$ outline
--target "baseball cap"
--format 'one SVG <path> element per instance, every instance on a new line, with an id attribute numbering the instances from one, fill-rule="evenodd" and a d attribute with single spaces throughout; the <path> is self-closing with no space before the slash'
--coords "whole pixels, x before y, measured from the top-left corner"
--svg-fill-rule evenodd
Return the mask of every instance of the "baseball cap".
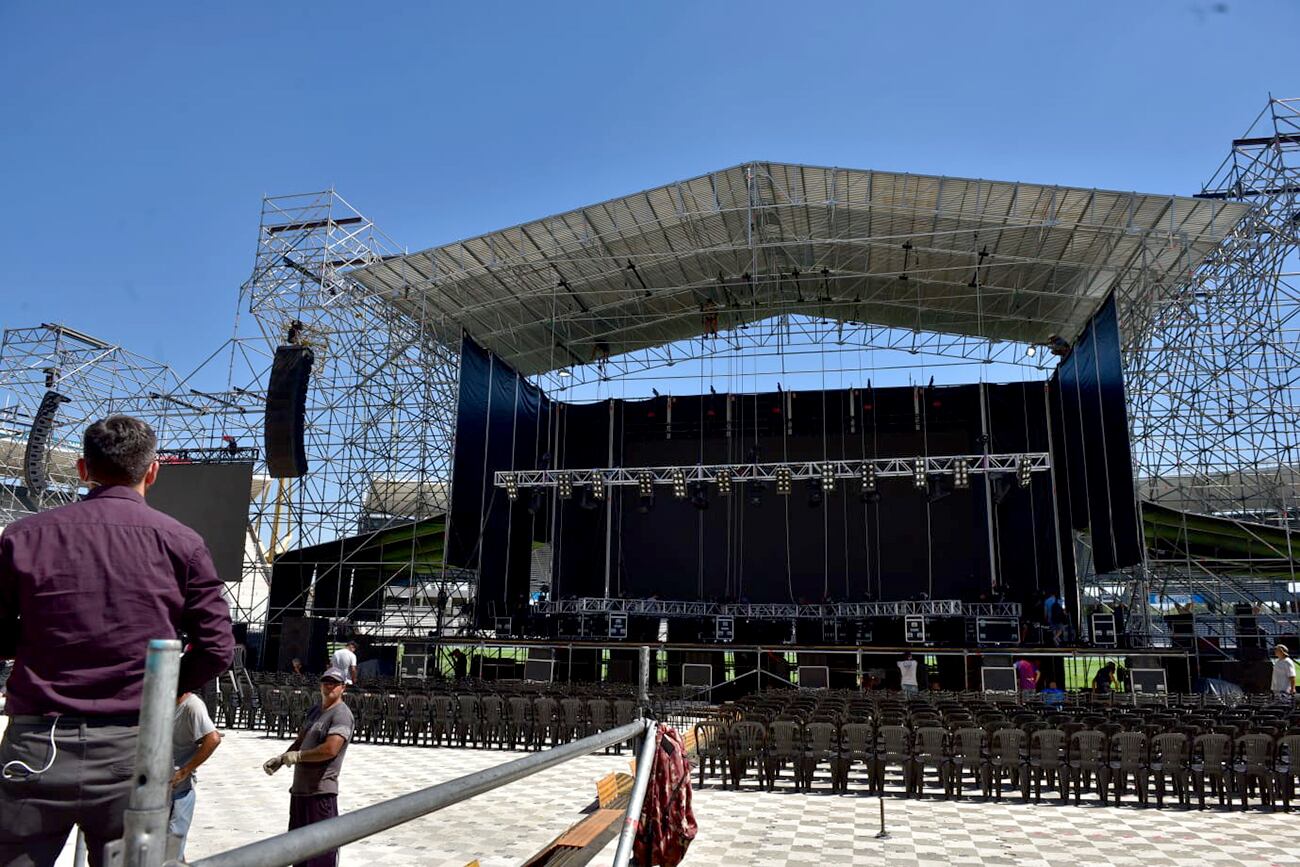
<path id="1" fill-rule="evenodd" d="M 340 668 L 332 666 L 321 675 L 320 679 L 322 682 L 327 681 L 334 681 L 340 683 L 347 683 L 347 676 Z"/>

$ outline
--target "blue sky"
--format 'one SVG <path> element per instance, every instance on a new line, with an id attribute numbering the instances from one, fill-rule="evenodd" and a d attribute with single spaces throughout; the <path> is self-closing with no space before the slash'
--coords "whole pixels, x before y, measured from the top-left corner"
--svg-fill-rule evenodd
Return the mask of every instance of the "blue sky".
<path id="1" fill-rule="evenodd" d="M 231 334 L 239 285 L 251 271 L 261 195 L 335 187 L 398 242 L 415 250 L 753 158 L 1171 193 L 1195 193 L 1269 96 L 1300 96 L 1300 65 L 1279 36 L 1300 25 L 1300 2 L 866 3 L 375 3 L 69 4 L 8 0 L 0 5 L 0 300 L 3 328 L 58 320 L 188 371 Z"/>

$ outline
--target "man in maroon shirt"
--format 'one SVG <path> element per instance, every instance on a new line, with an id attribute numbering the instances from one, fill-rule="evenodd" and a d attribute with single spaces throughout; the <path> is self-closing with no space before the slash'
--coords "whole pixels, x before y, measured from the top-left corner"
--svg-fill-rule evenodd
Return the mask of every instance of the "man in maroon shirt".
<path id="1" fill-rule="evenodd" d="M 87 429 L 78 471 L 91 490 L 84 500 L 14 522 L 0 536 L 0 658 L 14 658 L 15 666 L 7 686 L 9 724 L 0 743 L 0 866 L 53 865 L 74 824 L 86 833 L 91 865 L 101 864 L 104 843 L 121 837 L 131 783 L 148 640 L 185 634 L 192 648 L 182 658 L 178 692 L 195 691 L 230 665 L 234 647 L 228 608 L 207 548 L 197 533 L 146 505 L 144 495 L 157 476 L 156 436 L 146 423 L 120 414 L 96 422 Z"/>

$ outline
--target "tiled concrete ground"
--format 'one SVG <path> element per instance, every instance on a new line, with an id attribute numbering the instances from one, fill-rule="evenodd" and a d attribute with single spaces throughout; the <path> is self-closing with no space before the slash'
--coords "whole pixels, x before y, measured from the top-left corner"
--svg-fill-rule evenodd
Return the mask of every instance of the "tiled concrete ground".
<path id="1" fill-rule="evenodd" d="M 1300 814 L 1152 809 L 1021 804 L 1017 798 L 1002 802 L 885 799 L 890 840 L 877 841 L 878 803 L 875 798 L 784 792 L 722 791 L 711 781 L 694 800 L 700 829 L 687 864 L 917 864 L 1060 865 L 1188 865 L 1201 864 L 1300 865 Z M 477 857 L 485 865 L 516 865 L 569 825 L 594 798 L 594 780 L 612 770 L 626 770 L 629 755 L 587 757 L 344 849 L 343 865 L 463 865 Z M 194 858 L 279 832 L 288 818 L 287 771 L 268 778 L 259 768 L 262 761 L 284 747 L 283 742 L 233 731 L 201 774 L 200 799 L 189 854 Z M 341 809 L 349 810 L 510 759 L 513 754 L 491 751 L 378 746 L 361 743 L 350 747 L 343 775 Z M 612 844 L 595 863 L 609 864 Z"/>

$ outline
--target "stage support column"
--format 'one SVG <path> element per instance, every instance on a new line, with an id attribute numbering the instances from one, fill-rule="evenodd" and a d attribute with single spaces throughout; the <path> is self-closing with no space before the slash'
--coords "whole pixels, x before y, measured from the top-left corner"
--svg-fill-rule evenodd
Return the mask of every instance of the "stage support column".
<path id="1" fill-rule="evenodd" d="M 996 548 L 994 522 L 994 507 L 992 495 L 992 475 L 988 472 L 989 464 L 991 436 L 989 428 L 986 384 L 981 382 L 979 386 L 982 447 L 984 466 L 984 492 L 985 496 L 987 537 L 990 562 L 991 589 L 998 589 L 1000 585 Z"/>

